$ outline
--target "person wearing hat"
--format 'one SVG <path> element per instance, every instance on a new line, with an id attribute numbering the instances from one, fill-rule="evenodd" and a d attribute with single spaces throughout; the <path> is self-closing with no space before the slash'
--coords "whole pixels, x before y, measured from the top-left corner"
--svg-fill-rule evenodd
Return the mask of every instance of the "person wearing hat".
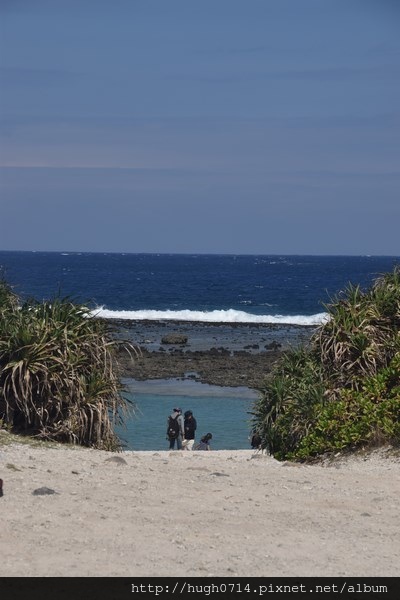
<path id="1" fill-rule="evenodd" d="M 167 434 L 167 438 L 169 441 L 169 449 L 172 450 L 175 448 L 175 442 L 176 440 L 177 450 L 182 450 L 182 441 L 184 437 L 184 421 L 181 408 L 177 407 L 173 409 L 172 414 L 168 417 Z"/>
<path id="2" fill-rule="evenodd" d="M 195 433 L 197 426 L 196 420 L 193 415 L 192 411 L 189 410 L 184 413 L 184 438 L 182 442 L 182 448 L 188 450 L 192 450 L 193 448 L 195 437 Z"/>

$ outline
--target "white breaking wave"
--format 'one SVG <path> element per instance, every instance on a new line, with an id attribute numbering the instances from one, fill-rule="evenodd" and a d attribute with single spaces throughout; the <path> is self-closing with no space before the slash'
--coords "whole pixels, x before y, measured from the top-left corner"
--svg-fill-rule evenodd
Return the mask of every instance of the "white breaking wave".
<path id="1" fill-rule="evenodd" d="M 327 320 L 328 316 L 327 313 L 320 313 L 308 316 L 304 315 L 256 315 L 231 309 L 227 310 L 201 311 L 184 310 L 178 311 L 167 310 L 163 311 L 155 310 L 140 310 L 134 311 L 120 310 L 111 310 L 101 307 L 91 312 L 96 316 L 107 319 L 140 320 L 168 320 L 219 323 L 254 323 L 300 325 L 307 326 L 318 325 Z"/>

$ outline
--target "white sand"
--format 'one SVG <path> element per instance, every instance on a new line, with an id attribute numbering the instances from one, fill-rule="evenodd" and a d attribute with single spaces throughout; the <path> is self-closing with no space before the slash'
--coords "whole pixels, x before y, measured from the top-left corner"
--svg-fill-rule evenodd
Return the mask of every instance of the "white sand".
<path id="1" fill-rule="evenodd" d="M 175 452 L 129 452 L 118 454 L 61 446 L 46 448 L 19 444 L 1 445 L 7 434 L 0 431 L 0 477 L 4 480 L 4 495 L 0 500 L 1 529 L 0 544 L 0 576 L 188 576 L 280 576 L 399 576 L 400 558 L 399 506 L 400 484 L 400 460 L 383 451 L 330 463 L 309 466 L 280 463 L 268 456 L 251 451 Z M 31 492 L 40 487 L 52 488 L 57 494 L 36 496 Z M 114 461 L 116 457 L 125 459 L 121 465 Z"/>

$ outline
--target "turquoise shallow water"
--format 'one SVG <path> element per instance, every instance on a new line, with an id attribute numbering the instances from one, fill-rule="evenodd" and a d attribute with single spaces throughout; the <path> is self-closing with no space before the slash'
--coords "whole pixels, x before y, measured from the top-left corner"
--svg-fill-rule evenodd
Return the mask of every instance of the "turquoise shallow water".
<path id="1" fill-rule="evenodd" d="M 125 382 L 131 392 L 128 396 L 136 404 L 136 414 L 130 417 L 125 427 L 117 429 L 117 433 L 124 444 L 125 450 L 168 450 L 168 443 L 165 437 L 167 418 L 175 406 L 181 407 L 183 411 L 191 409 L 197 421 L 196 440 L 208 432 L 213 433 L 212 448 L 216 450 L 229 449 L 249 449 L 250 422 L 252 405 L 257 396 L 256 392 L 245 388 L 234 388 L 213 386 L 189 380 L 157 380 L 141 382 L 129 380 Z"/>

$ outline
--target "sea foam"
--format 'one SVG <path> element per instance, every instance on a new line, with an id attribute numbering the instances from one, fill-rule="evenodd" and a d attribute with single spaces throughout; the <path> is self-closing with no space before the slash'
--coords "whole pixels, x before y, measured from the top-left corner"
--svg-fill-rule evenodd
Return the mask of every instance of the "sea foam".
<path id="1" fill-rule="evenodd" d="M 231 309 L 225 310 L 203 311 L 182 310 L 178 311 L 168 310 L 138 310 L 134 311 L 120 310 L 111 310 L 101 307 L 93 311 L 93 315 L 107 319 L 138 320 L 169 320 L 199 322 L 218 323 L 250 323 L 311 326 L 319 325 L 325 321 L 328 317 L 327 313 L 320 313 L 312 315 L 257 315 Z"/>

